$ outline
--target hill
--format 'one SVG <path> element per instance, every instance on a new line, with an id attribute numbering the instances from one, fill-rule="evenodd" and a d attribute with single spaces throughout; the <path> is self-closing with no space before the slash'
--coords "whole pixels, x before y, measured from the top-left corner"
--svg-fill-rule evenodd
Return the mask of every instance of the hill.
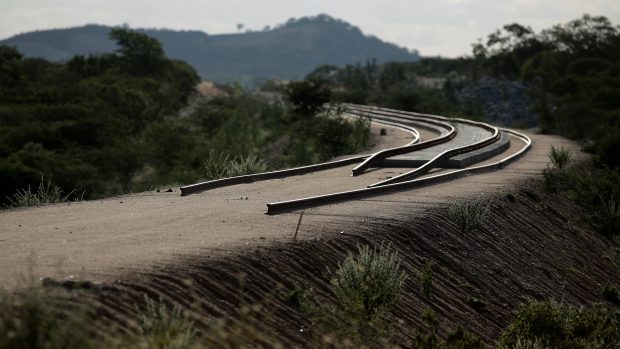
<path id="1" fill-rule="evenodd" d="M 378 63 L 390 61 L 415 61 L 419 59 L 418 54 L 371 36 L 364 35 L 359 28 L 341 20 L 335 19 L 327 15 L 319 15 L 290 20 L 271 29 L 232 34 L 211 35 L 198 31 L 179 31 L 163 29 L 140 29 L 140 31 L 160 40 L 168 57 L 184 60 L 193 66 L 203 79 L 225 82 L 237 81 L 247 84 L 255 84 L 270 78 L 287 79 L 300 79 L 320 64 L 346 65 L 376 59 Z M 116 47 L 114 42 L 108 38 L 108 34 L 112 27 L 92 24 L 79 27 L 37 31 L 17 35 L 0 42 L 0 44 L 14 46 L 27 57 L 39 57 L 54 61 L 64 61 L 77 54 L 85 55 L 112 52 Z"/>

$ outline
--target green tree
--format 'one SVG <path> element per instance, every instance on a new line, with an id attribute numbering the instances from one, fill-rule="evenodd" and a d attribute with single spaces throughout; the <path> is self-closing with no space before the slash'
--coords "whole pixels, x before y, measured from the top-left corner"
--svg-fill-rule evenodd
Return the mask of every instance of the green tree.
<path id="1" fill-rule="evenodd" d="M 164 51 L 159 41 L 144 34 L 125 28 L 115 28 L 110 31 L 110 38 L 117 41 L 119 47 L 118 51 L 123 59 L 125 67 L 129 73 L 139 75 L 155 73 L 162 69 L 164 62 Z"/>

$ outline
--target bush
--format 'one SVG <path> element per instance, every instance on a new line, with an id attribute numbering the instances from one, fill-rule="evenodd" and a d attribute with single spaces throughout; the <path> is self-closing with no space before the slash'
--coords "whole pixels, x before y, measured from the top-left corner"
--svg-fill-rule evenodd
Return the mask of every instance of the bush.
<path id="1" fill-rule="evenodd" d="M 433 271 L 432 271 L 434 264 L 432 261 L 427 261 L 424 267 L 419 274 L 419 278 L 421 286 L 421 291 L 424 296 L 429 300 L 431 299 L 432 291 L 432 277 Z"/>
<path id="2" fill-rule="evenodd" d="M 449 333 L 446 341 L 445 342 L 440 339 L 438 335 L 438 329 L 439 323 L 433 311 L 427 308 L 422 314 L 422 320 L 426 325 L 429 330 L 425 333 L 418 331 L 414 331 L 414 339 L 411 347 L 415 349 L 480 349 L 485 348 L 479 338 L 465 331 L 460 326 L 453 332 Z"/>
<path id="3" fill-rule="evenodd" d="M 29 186 L 25 189 L 18 189 L 16 193 L 12 197 L 8 197 L 6 207 L 25 207 L 66 202 L 76 189 L 72 190 L 68 195 L 62 196 L 63 192 L 61 188 L 55 185 L 49 180 L 45 181 L 42 177 L 37 190 L 33 192 Z M 81 200 L 81 196 L 75 199 L 77 200 Z"/>
<path id="4" fill-rule="evenodd" d="M 483 300 L 479 298 L 475 297 L 470 297 L 468 300 L 468 304 L 475 310 L 478 312 L 479 312 L 484 308 L 486 307 L 486 302 Z"/>
<path id="5" fill-rule="evenodd" d="M 0 293 L 0 348 L 23 349 L 85 349 L 95 347 L 84 324 L 83 318 L 74 308 L 63 312 L 67 304 L 56 304 L 53 300 L 54 295 L 39 286 L 33 285 L 14 293 Z"/>
<path id="6" fill-rule="evenodd" d="M 460 200 L 451 205 L 448 210 L 448 216 L 459 228 L 463 234 L 468 234 L 480 228 L 482 224 L 488 215 L 490 203 L 485 201 L 480 197 L 472 200 Z"/>
<path id="7" fill-rule="evenodd" d="M 229 155 L 222 153 L 215 155 L 212 152 L 205 163 L 206 177 L 209 179 L 217 179 L 227 177 L 231 177 L 251 174 L 263 172 L 267 170 L 268 166 L 266 162 L 255 155 L 242 156 L 238 158 L 231 159 Z"/>
<path id="8" fill-rule="evenodd" d="M 565 147 L 556 148 L 552 145 L 549 154 L 549 158 L 554 167 L 561 170 L 561 169 L 565 168 L 571 159 L 571 152 L 564 148 Z"/>
<path id="9" fill-rule="evenodd" d="M 156 302 L 149 298 L 145 297 L 146 301 L 146 309 L 142 312 L 139 308 L 140 315 L 140 320 L 141 336 L 134 345 L 139 347 L 145 344 L 145 348 L 170 349 L 182 349 L 194 347 L 196 340 L 196 334 L 193 323 L 183 312 L 179 306 L 168 307 L 162 302 Z"/>
<path id="10" fill-rule="evenodd" d="M 498 348 L 528 347 L 535 348 L 541 347 L 562 348 L 616 348 L 620 340 L 620 312 L 610 310 L 601 304 L 595 304 L 591 307 L 576 307 L 551 301 L 533 301 L 519 306 L 515 321 L 502 333 Z"/>
<path id="11" fill-rule="evenodd" d="M 358 248 L 358 254 L 349 253 L 345 260 L 341 263 L 332 282 L 334 292 L 336 296 L 340 310 L 347 314 L 369 320 L 380 318 L 384 313 L 395 305 L 406 278 L 405 272 L 401 271 L 400 264 L 397 254 L 388 247 L 383 246 L 371 249 L 368 245 Z"/>
<path id="12" fill-rule="evenodd" d="M 607 300 L 613 303 L 613 304 L 620 305 L 620 294 L 617 288 L 610 284 L 606 284 L 601 291 L 602 296 Z"/>

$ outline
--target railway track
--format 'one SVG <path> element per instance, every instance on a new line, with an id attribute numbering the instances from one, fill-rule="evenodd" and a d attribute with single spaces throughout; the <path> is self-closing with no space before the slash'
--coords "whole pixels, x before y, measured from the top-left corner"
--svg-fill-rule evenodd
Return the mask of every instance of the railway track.
<path id="1" fill-rule="evenodd" d="M 276 214 L 306 208 L 359 199 L 441 183 L 468 175 L 498 170 L 516 160 L 528 151 L 531 146 L 531 139 L 525 135 L 513 130 L 495 127 L 485 123 L 457 118 L 448 118 L 441 116 L 408 112 L 390 109 L 350 104 L 344 104 L 344 114 L 355 117 L 368 117 L 374 122 L 399 128 L 412 134 L 412 141 L 405 145 L 384 150 L 371 154 L 358 156 L 336 161 L 289 169 L 221 179 L 194 184 L 180 188 L 182 196 L 226 186 L 298 175 L 339 167 L 357 164 L 352 170 L 352 176 L 360 176 L 371 168 L 382 167 L 386 159 L 403 156 L 401 163 L 411 163 L 412 170 L 376 183 L 371 183 L 364 188 L 276 202 L 267 203 L 267 214 Z M 438 174 L 429 174 L 432 170 L 443 167 L 446 160 L 469 156 L 478 163 L 493 156 L 507 147 L 496 145 L 504 135 L 523 144 L 519 150 L 494 162 L 446 171 Z M 439 135 L 430 139 L 422 140 L 418 128 L 432 130 Z"/>

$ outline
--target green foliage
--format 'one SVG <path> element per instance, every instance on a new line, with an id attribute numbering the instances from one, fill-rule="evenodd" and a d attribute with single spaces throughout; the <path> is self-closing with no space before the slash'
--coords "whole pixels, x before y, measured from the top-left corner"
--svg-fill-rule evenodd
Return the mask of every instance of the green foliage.
<path id="1" fill-rule="evenodd" d="M 7 207 L 24 207 L 48 204 L 60 203 L 68 201 L 70 196 L 75 193 L 75 189 L 66 195 L 62 196 L 63 192 L 61 188 L 53 184 L 50 180 L 46 181 L 42 178 L 36 191 L 32 191 L 30 187 L 18 189 L 16 193 L 13 194 L 13 196 L 8 198 Z M 81 200 L 83 194 L 76 198 L 76 200 Z"/>
<path id="2" fill-rule="evenodd" d="M 0 292 L 0 348 L 13 349 L 84 349 L 97 347 L 91 338 L 85 325 L 83 316 L 75 309 L 63 311 L 65 307 L 53 302 L 55 296 L 39 286 L 32 285 L 14 293 Z"/>
<path id="3" fill-rule="evenodd" d="M 482 341 L 477 337 L 465 331 L 459 326 L 455 331 L 448 334 L 446 341 L 442 341 L 438 335 L 438 329 L 439 323 L 433 311 L 429 309 L 427 309 L 423 312 L 421 317 L 427 328 L 425 332 L 419 331 L 414 331 L 414 339 L 411 347 L 415 349 L 480 349 L 484 348 Z"/>
<path id="4" fill-rule="evenodd" d="M 616 287 L 608 283 L 602 288 L 601 293 L 601 295 L 607 300 L 613 303 L 613 304 L 620 305 L 620 293 Z"/>
<path id="5" fill-rule="evenodd" d="M 395 305 L 406 278 L 405 274 L 400 268 L 400 263 L 396 254 L 387 246 L 371 249 L 367 244 L 358 248 L 357 254 L 350 253 L 343 262 L 339 263 L 339 267 L 332 282 L 334 292 L 338 301 L 338 305 L 343 312 L 368 320 L 380 318 Z"/>
<path id="6" fill-rule="evenodd" d="M 549 154 L 549 158 L 556 169 L 562 170 L 569 162 L 571 158 L 571 152 L 564 148 L 565 147 L 556 148 L 552 146 Z"/>
<path id="7" fill-rule="evenodd" d="M 166 58 L 157 40 L 120 27 L 110 34 L 120 45 L 117 53 L 98 56 L 76 56 L 63 65 L 33 59 L 25 59 L 14 49 L 6 47 L 0 49 L 0 67 L 3 77 L 0 87 L 0 183 L 0 207 L 10 203 L 8 199 L 20 188 L 36 187 L 42 176 L 52 181 L 60 190 L 67 192 L 77 187 L 85 191 L 85 200 L 141 190 L 163 185 L 194 182 L 205 178 L 205 160 L 208 164 L 207 174 L 209 178 L 238 175 L 325 161 L 337 156 L 362 151 L 369 139 L 369 126 L 366 120 L 346 121 L 336 112 L 324 112 L 313 116 L 299 113 L 316 112 L 328 98 L 329 90 L 313 85 L 307 90 L 301 89 L 299 105 L 262 99 L 240 89 L 224 89 L 224 95 L 216 98 L 195 98 L 194 91 L 198 78 L 194 70 L 186 63 Z M 4 72 L 14 74 L 16 84 L 4 85 Z M 218 162 L 226 166 L 226 173 L 209 173 Z"/>
<path id="8" fill-rule="evenodd" d="M 425 263 L 423 269 L 419 273 L 419 279 L 422 293 L 430 302 L 432 294 L 432 281 L 433 269 L 434 263 L 430 260 Z"/>
<path id="9" fill-rule="evenodd" d="M 484 222 L 489 212 L 490 203 L 486 201 L 481 197 L 470 200 L 459 200 L 452 204 L 448 209 L 448 216 L 451 221 L 457 225 L 463 234 L 468 234 L 472 233 L 477 229 L 479 229 Z"/>
<path id="10" fill-rule="evenodd" d="M 132 74 L 152 74 L 157 72 L 162 67 L 165 62 L 163 49 L 159 41 L 144 34 L 136 32 L 126 28 L 115 28 L 110 31 L 110 38 L 116 41 L 119 46 L 118 52 L 124 59 L 123 63 L 128 72 Z"/>
<path id="11" fill-rule="evenodd" d="M 180 307 L 176 305 L 171 308 L 162 302 L 156 302 L 149 298 L 145 297 L 146 303 L 146 309 L 140 315 L 141 340 L 145 342 L 147 348 L 166 349 L 185 349 L 194 347 L 196 340 L 196 333 L 193 322 L 185 315 Z"/>
<path id="12" fill-rule="evenodd" d="M 78 55 L 65 64 L 52 63 L 37 59 L 24 59 L 15 51 L 5 47 L 0 49 L 2 67 L 14 75 L 15 83 L 10 85 L 0 84 L 0 181 L 4 184 L 0 189 L 0 200 L 4 201 L 18 189 L 36 186 L 42 176 L 52 181 L 65 192 L 77 187 L 86 190 L 86 198 L 94 198 L 144 188 L 139 183 L 149 165 L 147 152 L 155 146 L 144 138 L 146 127 L 174 113 L 186 104 L 198 80 L 195 72 L 184 63 L 167 59 L 157 42 L 141 34 L 124 29 L 119 29 L 113 33 L 121 48 L 118 54 L 84 57 Z"/>
<path id="13" fill-rule="evenodd" d="M 525 348 L 529 347 L 536 348 L 614 348 L 620 343 L 620 313 L 608 309 L 600 304 L 595 304 L 591 307 L 574 307 L 569 305 L 552 302 L 533 301 L 519 306 L 515 321 L 503 332 L 498 345 L 499 348 Z"/>
<path id="14" fill-rule="evenodd" d="M 469 297 L 468 299 L 468 303 L 472 308 L 478 312 L 479 312 L 484 308 L 486 307 L 486 302 L 483 300 L 479 298 L 475 297 Z"/>
<path id="15" fill-rule="evenodd" d="M 319 80 L 309 81 L 291 82 L 287 87 L 285 91 L 288 99 L 294 107 L 296 112 L 303 116 L 310 116 L 316 114 L 326 103 L 330 102 L 331 96 L 331 91 L 324 83 Z"/>
<path id="16" fill-rule="evenodd" d="M 263 172 L 265 172 L 268 168 L 267 164 L 264 160 L 258 159 L 256 155 L 249 155 L 245 157 L 234 158 L 232 159 L 226 154 L 221 153 L 217 155 L 211 154 L 205 163 L 206 177 L 209 179 L 217 179 L 227 177 L 239 176 Z"/>

